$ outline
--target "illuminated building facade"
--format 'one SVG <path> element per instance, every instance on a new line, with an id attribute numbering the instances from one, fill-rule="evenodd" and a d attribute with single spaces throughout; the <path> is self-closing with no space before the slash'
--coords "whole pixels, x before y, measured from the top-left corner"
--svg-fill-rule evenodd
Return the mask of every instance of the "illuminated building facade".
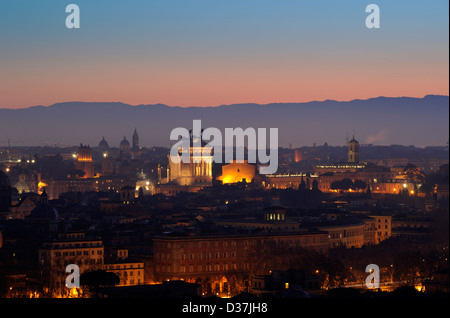
<path id="1" fill-rule="evenodd" d="M 186 163 L 181 161 L 179 163 L 175 163 L 169 158 L 169 182 L 182 186 L 207 186 L 212 185 L 212 157 L 211 153 L 212 149 L 206 149 L 202 146 L 203 147 L 190 147 L 189 154 L 189 162 Z M 208 155 L 202 155 L 205 150 Z M 182 150 L 180 148 L 180 156 Z"/>
<path id="2" fill-rule="evenodd" d="M 375 236 L 376 244 L 377 244 L 391 237 L 392 235 L 392 216 L 388 215 L 371 215 L 371 217 L 375 219 L 376 234 Z"/>
<path id="3" fill-rule="evenodd" d="M 256 169 L 254 165 L 248 164 L 247 160 L 243 161 L 245 162 L 240 162 L 234 161 L 230 163 L 223 166 L 222 169 L 222 174 L 220 177 L 216 178 L 224 183 L 222 184 L 228 184 L 241 182 L 245 182 L 250 183 L 253 179 L 255 177 L 255 173 Z"/>
<path id="4" fill-rule="evenodd" d="M 329 248 L 343 247 L 348 248 L 360 248 L 366 245 L 371 245 L 378 244 L 392 236 L 392 216 L 388 215 L 369 214 L 356 217 L 333 217 L 326 220 L 306 222 L 302 225 L 315 228 L 328 234 Z"/>
<path id="5" fill-rule="evenodd" d="M 303 152 L 302 150 L 297 148 L 296 150 L 295 148 L 295 162 L 299 162 L 303 160 L 304 159 Z"/>
<path id="6" fill-rule="evenodd" d="M 79 170 L 86 172 L 83 178 L 87 179 L 89 178 L 93 178 L 95 174 L 94 171 L 94 162 L 92 159 L 92 150 L 93 149 L 88 146 L 83 146 L 82 143 L 78 149 L 78 156 L 77 158 L 76 169 Z"/>
<path id="7" fill-rule="evenodd" d="M 242 290 L 249 281 L 252 274 L 256 273 L 265 274 L 275 267 L 283 267 L 286 263 L 282 256 L 283 248 L 306 248 L 325 253 L 328 249 L 328 235 L 324 232 L 305 232 L 282 233 L 259 235 L 224 235 L 177 237 L 162 237 L 153 239 L 154 252 L 155 278 L 156 282 L 181 279 L 202 285 L 204 295 L 224 295 L 235 294 Z"/>
<path id="8" fill-rule="evenodd" d="M 380 182 L 374 183 L 371 187 L 371 192 L 375 194 L 379 193 L 380 194 L 398 194 L 404 192 L 402 191 L 406 191 L 411 195 L 416 195 L 417 189 L 415 189 L 415 185 L 411 182 L 400 179 L 401 180 L 393 180 L 389 182 Z"/>
<path id="9" fill-rule="evenodd" d="M 319 230 L 328 232 L 329 237 L 329 244 L 330 248 L 340 247 L 351 248 L 358 248 L 362 247 L 365 243 L 364 236 L 364 222 L 360 220 L 349 223 L 342 223 L 338 221 L 327 224 L 325 222 L 317 227 Z"/>
<path id="10" fill-rule="evenodd" d="M 96 191 L 96 182 L 92 179 L 69 179 L 67 180 L 52 180 L 46 181 L 47 186 L 45 188 L 50 200 L 58 199 L 61 194 L 71 192 L 79 192 L 83 193 L 92 191 Z"/>
<path id="11" fill-rule="evenodd" d="M 54 239 L 50 241 L 44 242 L 42 246 L 39 250 L 39 263 L 44 281 L 49 288 L 55 293 L 62 293 L 66 291 L 65 284 L 65 280 L 68 274 L 65 271 L 66 266 L 70 264 L 74 264 L 78 265 L 81 274 L 88 271 L 102 269 L 104 261 L 104 247 L 100 238 L 92 238 L 86 237 L 84 232 L 69 232 L 65 233 L 61 233 Z"/>
<path id="12" fill-rule="evenodd" d="M 127 260 L 120 260 L 110 263 L 104 264 L 103 267 L 104 270 L 115 274 L 120 278 L 120 283 L 116 286 L 133 286 L 140 285 L 144 284 L 144 263 L 140 262 L 134 262 Z"/>
<path id="13" fill-rule="evenodd" d="M 269 189 L 298 189 L 302 188 L 308 190 L 312 189 L 315 182 L 319 179 L 317 175 L 313 175 L 304 173 L 299 173 L 295 174 L 290 174 L 268 175 L 264 176 L 262 183 L 263 187 Z"/>
<path id="14" fill-rule="evenodd" d="M 369 216 L 357 216 L 363 221 L 364 225 L 363 230 L 364 240 L 364 244 L 367 245 L 373 245 L 377 244 L 376 230 L 377 226 L 376 221 L 375 219 Z"/>
<path id="15" fill-rule="evenodd" d="M 360 180 L 369 185 L 372 193 L 387 194 L 397 194 L 405 188 L 407 188 L 410 192 L 414 190 L 414 185 L 411 181 L 407 180 L 407 176 L 402 172 L 403 168 L 389 168 L 377 166 L 360 165 L 340 165 L 316 166 L 315 170 L 318 175 L 319 189 L 323 192 L 332 192 L 332 183 L 338 181 L 345 179 L 349 179 L 353 181 Z"/>
<path id="16" fill-rule="evenodd" d="M 50 200 L 58 199 L 61 194 L 71 192 L 79 192 L 83 193 L 90 192 L 108 192 L 113 191 L 117 193 L 123 188 L 127 186 L 133 186 L 137 183 L 136 179 L 116 177 L 99 177 L 101 178 L 87 179 L 78 179 L 56 180 L 52 180 L 46 181 L 45 188 L 48 194 Z"/>
<path id="17" fill-rule="evenodd" d="M 212 148 L 202 145 L 198 147 L 190 146 L 188 152 L 189 158 L 188 162 L 183 162 L 182 158 L 183 150 L 180 146 L 178 153 L 178 162 L 174 162 L 168 154 L 169 165 L 167 171 L 168 176 L 166 180 L 159 179 L 160 183 L 156 190 L 157 193 L 161 193 L 168 196 L 175 195 L 180 192 L 196 192 L 205 187 L 211 186 L 213 181 L 212 170 L 212 160 L 213 162 Z M 191 134 L 191 144 L 195 144 L 193 136 Z M 160 179 L 160 168 L 158 168 L 158 174 Z"/>

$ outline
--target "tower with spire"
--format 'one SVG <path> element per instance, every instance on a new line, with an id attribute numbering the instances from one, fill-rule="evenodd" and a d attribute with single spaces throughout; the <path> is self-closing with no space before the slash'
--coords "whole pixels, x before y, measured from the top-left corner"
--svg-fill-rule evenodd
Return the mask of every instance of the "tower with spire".
<path id="1" fill-rule="evenodd" d="M 354 134 L 353 137 L 348 143 L 348 162 L 351 163 L 358 163 L 359 161 L 359 142 L 356 140 Z"/>
<path id="2" fill-rule="evenodd" d="M 139 136 L 137 132 L 136 127 L 132 137 L 132 149 L 135 150 L 139 150 Z"/>

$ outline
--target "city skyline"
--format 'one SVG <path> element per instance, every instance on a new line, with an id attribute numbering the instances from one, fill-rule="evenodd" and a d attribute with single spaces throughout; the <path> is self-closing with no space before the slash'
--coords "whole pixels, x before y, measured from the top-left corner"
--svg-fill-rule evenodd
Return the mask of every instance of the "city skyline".
<path id="1" fill-rule="evenodd" d="M 1 0 L 0 5 L 0 302 L 16 306 L 36 298 L 56 301 L 102 299 L 114 304 L 127 298 L 142 299 L 146 312 L 205 313 L 226 312 L 257 313 L 307 312 L 303 298 L 318 300 L 345 299 L 358 301 L 412 298 L 410 310 L 422 300 L 449 298 L 449 0 L 397 0 L 356 1 L 352 0 L 135 0 L 119 1 Z"/>
<path id="2" fill-rule="evenodd" d="M 328 144 L 333 145 L 346 145 L 347 136 L 355 135 L 362 144 L 385 145 L 413 145 L 417 147 L 444 146 L 448 141 L 448 96 L 428 95 L 422 98 L 403 97 L 399 98 L 380 97 L 366 100 L 354 100 L 347 102 L 341 102 L 329 100 L 304 103 L 244 104 L 226 105 L 215 107 L 172 107 L 164 105 L 140 105 L 134 106 L 121 103 L 85 103 L 81 102 L 61 103 L 46 107 L 39 106 L 26 109 L 0 109 L 0 145 L 27 146 L 69 146 L 83 143 L 95 146 L 104 136 L 112 146 L 117 146 L 126 134 L 130 138 L 133 129 L 138 129 L 141 139 L 141 145 L 147 147 L 159 146 L 170 148 L 172 143 L 169 139 L 171 130 L 177 127 L 192 128 L 192 120 L 202 119 L 202 128 L 215 127 L 223 131 L 227 128 L 270 128 L 277 127 L 279 131 L 279 146 L 284 147 L 297 147 Z"/>

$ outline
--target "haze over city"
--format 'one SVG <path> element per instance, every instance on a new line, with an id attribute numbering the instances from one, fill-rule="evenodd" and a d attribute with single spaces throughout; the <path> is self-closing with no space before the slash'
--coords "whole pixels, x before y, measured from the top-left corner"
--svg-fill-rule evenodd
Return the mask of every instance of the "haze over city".
<path id="1" fill-rule="evenodd" d="M 112 147 L 117 147 L 125 135 L 129 138 L 134 129 L 138 130 L 141 136 L 141 145 L 147 147 L 159 146 L 166 147 L 171 146 L 170 133 L 175 127 L 182 127 L 192 129 L 193 120 L 202 119 L 202 128 L 215 127 L 221 129 L 223 134 L 225 128 L 279 128 L 279 146 L 284 147 L 296 147 L 328 144 L 339 146 L 345 145 L 347 140 L 354 135 L 364 144 L 383 145 L 413 145 L 418 147 L 435 146 L 444 146 L 448 140 L 449 96 L 434 96 L 430 95 L 422 98 L 387 98 L 383 97 L 365 100 L 355 100 L 348 102 L 329 101 L 304 103 L 245 104 L 227 105 L 216 107 L 171 107 L 163 105 L 143 105 L 133 106 L 121 103 L 85 103 L 79 102 L 61 103 L 46 107 L 34 107 L 26 109 L 0 109 L 0 146 L 71 146 L 83 143 L 95 146 L 104 136 Z"/>

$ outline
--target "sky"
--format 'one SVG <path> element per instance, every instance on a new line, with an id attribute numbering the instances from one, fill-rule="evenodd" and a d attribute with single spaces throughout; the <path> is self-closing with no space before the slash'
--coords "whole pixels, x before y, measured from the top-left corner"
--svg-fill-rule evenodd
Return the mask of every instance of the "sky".
<path id="1" fill-rule="evenodd" d="M 309 0 L 131 0 L 124 1 L 87 0 L 0 0 L 0 108 L 21 108 L 72 101 L 99 102 L 121 102 L 133 105 L 161 103 L 172 106 L 215 106 L 237 103 L 303 102 L 328 99 L 341 100 L 366 99 L 379 96 L 398 97 L 402 96 L 421 97 L 430 94 L 449 95 L 449 2 L 445 0 L 345 0 L 341 1 Z M 380 29 L 368 29 L 365 24 L 367 4 L 376 3 L 380 9 Z M 66 29 L 66 6 L 73 3 L 80 7 L 80 29 Z"/>

